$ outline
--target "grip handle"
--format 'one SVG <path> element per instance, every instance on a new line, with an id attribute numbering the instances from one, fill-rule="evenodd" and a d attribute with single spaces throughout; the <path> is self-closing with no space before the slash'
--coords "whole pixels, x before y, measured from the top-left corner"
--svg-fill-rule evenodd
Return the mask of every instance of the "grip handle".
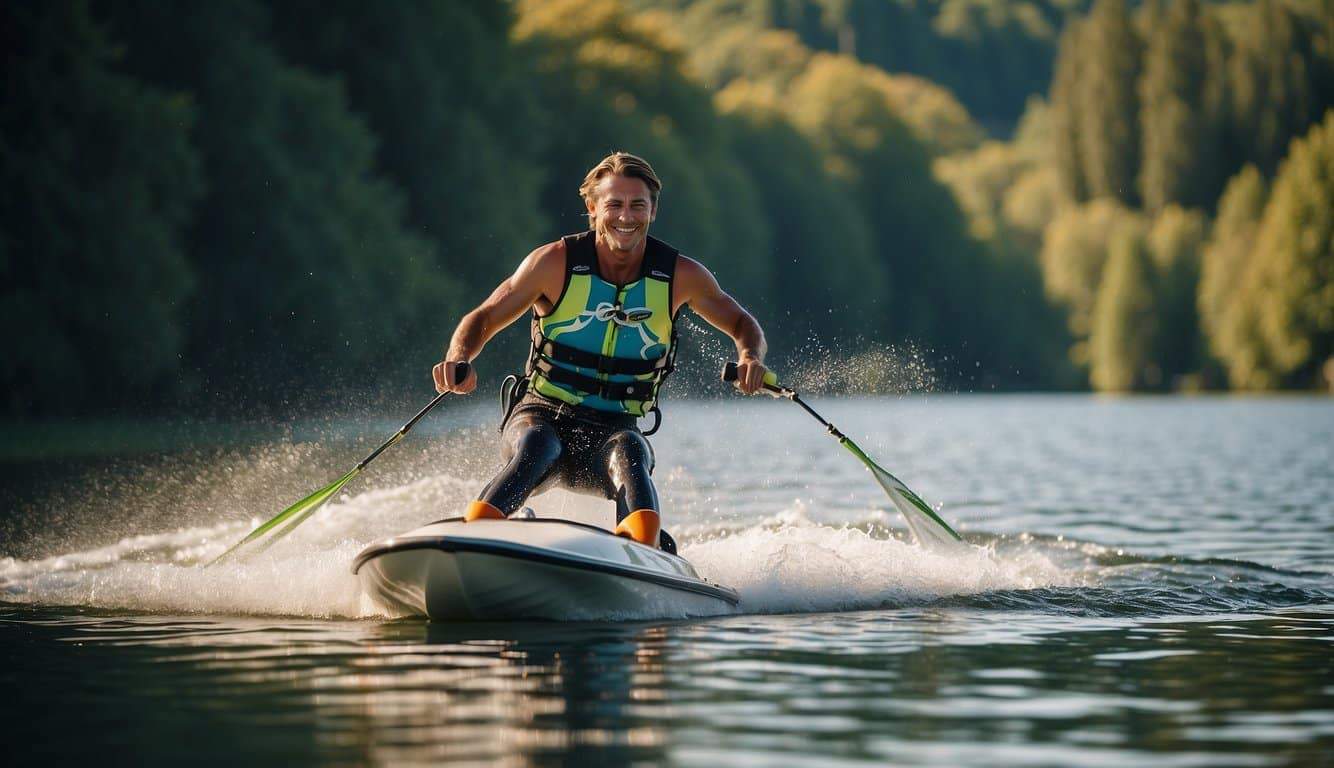
<path id="1" fill-rule="evenodd" d="M 773 394 L 781 395 L 785 395 L 790 391 L 778 384 L 777 374 L 772 371 L 766 371 L 763 381 L 764 389 Z M 721 380 L 725 382 L 735 384 L 739 378 L 737 363 L 728 361 L 724 366 L 721 373 Z"/>
<path id="2" fill-rule="evenodd" d="M 455 364 L 454 373 L 454 380 L 452 383 L 456 385 L 462 383 L 467 377 L 470 370 L 470 362 L 459 362 Z"/>

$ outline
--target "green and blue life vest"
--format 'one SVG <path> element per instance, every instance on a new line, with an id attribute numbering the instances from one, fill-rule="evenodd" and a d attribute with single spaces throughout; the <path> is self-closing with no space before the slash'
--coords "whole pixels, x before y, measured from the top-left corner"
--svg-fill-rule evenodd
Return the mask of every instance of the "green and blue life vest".
<path id="1" fill-rule="evenodd" d="M 599 273 L 594 231 L 563 237 L 566 253 L 565 285 L 558 301 L 546 316 L 533 311 L 532 345 L 527 372 L 530 389 L 546 397 L 599 411 L 643 416 L 653 410 L 662 381 L 672 369 L 675 355 L 675 327 L 672 303 L 672 287 L 678 252 L 670 246 L 649 236 L 639 278 L 622 286 L 607 281 Z"/>

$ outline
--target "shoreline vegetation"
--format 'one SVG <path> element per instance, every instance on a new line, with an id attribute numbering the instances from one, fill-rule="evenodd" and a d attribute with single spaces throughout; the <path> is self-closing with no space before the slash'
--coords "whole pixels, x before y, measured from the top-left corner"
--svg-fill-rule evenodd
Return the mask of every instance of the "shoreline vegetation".
<path id="1" fill-rule="evenodd" d="M 351 2 L 235 0 L 178 5 L 142 0 L 56 0 L 4 6 L 7 84 L 0 110 L 0 314 L 12 336 L 0 373 L 0 420 L 38 431 L 51 422 L 198 412 L 221 421 L 292 412 L 293 393 L 391 391 L 422 378 L 456 321 L 538 244 L 585 226 L 576 188 L 586 169 L 613 148 L 647 156 L 666 182 L 655 233 L 705 263 L 767 326 L 776 367 L 799 369 L 809 346 L 918 348 L 946 391 L 1334 391 L 1334 4 L 1302 1 L 1128 3 L 1123 0 L 947 0 L 919 3 L 860 0 L 527 0 L 487 3 L 421 0 L 374 6 Z M 487 351 L 496 379 L 522 355 L 522 328 Z"/>

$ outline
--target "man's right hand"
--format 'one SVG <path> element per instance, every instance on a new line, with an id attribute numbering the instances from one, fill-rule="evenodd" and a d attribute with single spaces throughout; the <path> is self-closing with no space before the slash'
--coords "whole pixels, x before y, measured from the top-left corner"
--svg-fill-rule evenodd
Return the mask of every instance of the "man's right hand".
<path id="1" fill-rule="evenodd" d="M 432 375 L 437 393 L 451 392 L 458 394 L 467 394 L 475 390 L 477 383 L 476 367 L 470 364 L 466 365 L 466 374 L 461 381 L 456 382 L 457 370 L 462 361 L 451 361 L 447 360 L 436 364 L 433 368 Z"/>

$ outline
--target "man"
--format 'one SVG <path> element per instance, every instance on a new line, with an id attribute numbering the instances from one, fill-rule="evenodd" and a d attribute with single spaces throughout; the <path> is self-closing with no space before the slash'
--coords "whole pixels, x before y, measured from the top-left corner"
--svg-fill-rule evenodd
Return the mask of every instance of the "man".
<path id="1" fill-rule="evenodd" d="M 461 381 L 454 382 L 457 365 L 473 361 L 487 342 L 528 310 L 533 310 L 533 342 L 519 400 L 510 406 L 503 425 L 502 453 L 507 465 L 468 507 L 465 519 L 504 518 L 518 509 L 530 494 L 557 485 L 617 501 L 617 534 L 658 547 L 661 507 L 651 478 L 654 456 L 636 420 L 652 412 L 663 377 L 671 371 L 675 352 L 675 320 L 685 305 L 735 340 L 738 358 L 738 387 L 747 394 L 760 390 L 764 375 L 765 338 L 756 319 L 721 289 L 710 271 L 647 233 L 656 216 L 661 183 L 646 160 L 617 151 L 590 170 L 579 190 L 588 210 L 590 230 L 537 248 L 481 305 L 466 315 L 457 327 L 443 361 L 432 369 L 437 392 L 471 393 L 477 385 L 475 366 L 469 365 Z"/>

